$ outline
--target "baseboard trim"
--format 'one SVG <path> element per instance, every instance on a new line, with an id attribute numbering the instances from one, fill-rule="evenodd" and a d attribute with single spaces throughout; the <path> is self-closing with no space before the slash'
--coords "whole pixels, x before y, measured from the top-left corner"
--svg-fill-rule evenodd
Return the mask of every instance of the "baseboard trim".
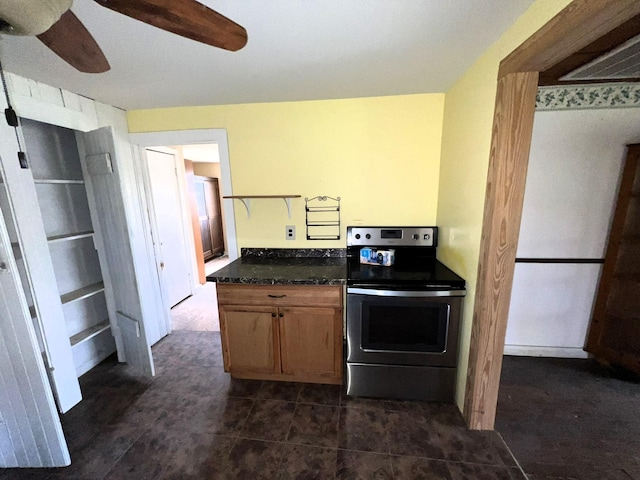
<path id="1" fill-rule="evenodd" d="M 590 355 L 581 348 L 567 347 L 545 347 L 537 346 L 515 345 L 505 345 L 504 351 L 504 355 L 521 356 L 550 357 L 561 358 L 588 358 Z"/>

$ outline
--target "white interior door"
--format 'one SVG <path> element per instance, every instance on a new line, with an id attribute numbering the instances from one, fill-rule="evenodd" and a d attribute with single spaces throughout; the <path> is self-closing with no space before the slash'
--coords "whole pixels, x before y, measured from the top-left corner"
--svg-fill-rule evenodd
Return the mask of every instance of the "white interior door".
<path id="1" fill-rule="evenodd" d="M 123 197 L 123 182 L 111 128 L 106 127 L 86 133 L 76 133 L 92 220 L 95 232 L 95 239 L 104 280 L 108 309 L 120 361 L 124 361 L 144 375 L 154 376 L 154 369 L 149 337 L 146 328 L 139 283 L 137 279 L 136 270 L 131 243 L 136 240 L 130 234 L 129 223 Z"/>
<path id="2" fill-rule="evenodd" d="M 34 319 L 38 325 L 38 330 L 43 338 L 43 352 L 46 358 L 46 367 L 60 412 L 64 413 L 78 403 L 82 398 L 68 334 L 60 295 L 56 287 L 56 277 L 51 257 L 35 184 L 32 169 L 22 169 L 15 160 L 16 154 L 15 132 L 4 122 L 0 122 L 0 164 L 1 170 L 0 203 L 10 241 L 19 246 L 20 253 L 14 256 L 25 278 L 18 284 L 25 287 L 29 304 L 33 307 Z"/>
<path id="3" fill-rule="evenodd" d="M 44 467 L 65 466 L 70 464 L 70 457 L 36 336 L 29 312 L 3 216 L 0 209 L 0 468 L 19 467 Z"/>
<path id="4" fill-rule="evenodd" d="M 157 237 L 159 257 L 158 261 L 162 272 L 162 279 L 169 306 L 173 306 L 191 295 L 191 272 L 189 259 L 187 255 L 187 243 L 184 226 L 183 204 L 177 171 L 177 159 L 174 153 L 152 149 L 146 149 L 146 153 L 153 209 L 153 218 Z"/>

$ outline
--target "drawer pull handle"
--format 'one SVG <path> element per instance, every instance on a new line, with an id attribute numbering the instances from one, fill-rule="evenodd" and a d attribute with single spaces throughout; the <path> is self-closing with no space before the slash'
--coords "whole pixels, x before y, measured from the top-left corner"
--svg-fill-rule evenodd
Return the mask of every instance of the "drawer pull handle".
<path id="1" fill-rule="evenodd" d="M 279 313 L 279 317 L 281 317 L 281 318 L 285 315 L 283 313 Z"/>
<path id="2" fill-rule="evenodd" d="M 281 295 L 276 295 L 268 294 L 268 297 L 273 298 L 285 298 L 286 296 L 285 294 Z"/>
<path id="3" fill-rule="evenodd" d="M 275 315 L 277 314 L 273 313 L 270 315 L 275 318 L 277 316 Z"/>

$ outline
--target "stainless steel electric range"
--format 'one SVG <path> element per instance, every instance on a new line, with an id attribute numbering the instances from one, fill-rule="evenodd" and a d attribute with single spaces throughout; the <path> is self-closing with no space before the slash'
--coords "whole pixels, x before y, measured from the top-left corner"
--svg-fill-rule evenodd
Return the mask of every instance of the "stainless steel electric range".
<path id="1" fill-rule="evenodd" d="M 348 259 L 346 320 L 347 324 L 347 394 L 354 396 L 445 401 L 454 400 L 462 301 L 465 294 L 465 281 L 436 259 L 438 227 L 358 227 L 347 227 L 347 255 Z M 387 250 L 394 250 L 395 260 L 390 266 L 365 264 L 360 261 L 361 249 L 368 247 L 377 251 L 380 262 L 387 262 Z"/>

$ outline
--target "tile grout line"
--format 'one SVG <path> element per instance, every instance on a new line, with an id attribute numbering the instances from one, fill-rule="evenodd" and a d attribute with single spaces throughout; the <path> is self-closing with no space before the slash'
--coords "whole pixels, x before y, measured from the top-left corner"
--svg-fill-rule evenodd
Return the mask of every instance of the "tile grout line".
<path id="1" fill-rule="evenodd" d="M 142 430 L 140 434 L 137 437 L 131 444 L 118 458 L 104 474 L 100 478 L 100 480 L 107 479 L 109 474 L 115 469 L 118 464 L 133 447 L 142 437 L 146 433 L 152 428 L 149 426 Z"/>
<path id="2" fill-rule="evenodd" d="M 518 460 L 513 453 L 511 449 L 500 433 L 497 430 L 496 433 L 502 441 L 505 447 L 511 456 L 511 458 L 515 461 L 516 465 L 522 474 L 525 479 L 529 479 L 527 475 L 524 471 Z"/>
<path id="3" fill-rule="evenodd" d="M 300 389 L 296 397 L 295 405 L 293 413 L 283 442 L 280 449 L 280 457 L 278 461 L 278 464 L 276 468 L 276 475 L 280 474 L 281 467 L 283 462 L 284 454 L 285 449 L 288 442 L 287 443 L 295 415 L 297 410 L 298 404 L 298 399 L 300 395 L 301 389 Z"/>

